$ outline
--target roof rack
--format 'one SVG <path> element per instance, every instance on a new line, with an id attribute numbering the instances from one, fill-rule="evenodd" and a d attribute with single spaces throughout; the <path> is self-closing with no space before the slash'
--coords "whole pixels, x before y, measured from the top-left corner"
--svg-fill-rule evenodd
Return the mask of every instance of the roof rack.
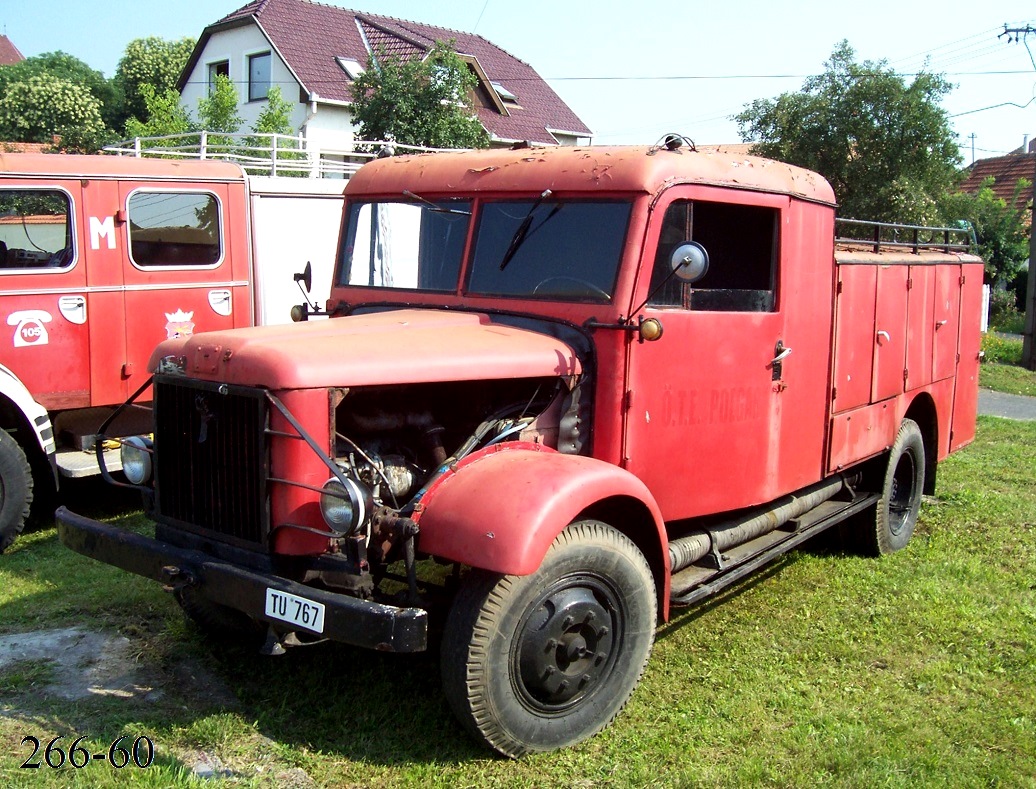
<path id="1" fill-rule="evenodd" d="M 968 223 L 962 223 L 963 227 L 932 227 L 849 219 L 836 218 L 835 243 L 856 247 L 870 247 L 875 254 L 885 249 L 908 249 L 916 254 L 924 250 L 935 250 L 945 252 L 972 252 L 977 246 L 974 228 Z"/>

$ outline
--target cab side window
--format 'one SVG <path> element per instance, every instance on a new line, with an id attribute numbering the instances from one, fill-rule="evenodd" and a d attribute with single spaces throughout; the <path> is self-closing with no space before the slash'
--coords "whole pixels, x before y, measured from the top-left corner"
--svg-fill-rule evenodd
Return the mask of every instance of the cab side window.
<path id="1" fill-rule="evenodd" d="M 222 257 L 222 219 L 218 201 L 214 194 L 203 193 L 163 191 L 136 191 L 128 199 L 128 219 L 131 260 L 141 268 L 168 267 L 206 267 L 216 265 Z"/>
<path id="2" fill-rule="evenodd" d="M 773 208 L 702 201 L 681 201 L 672 202 L 664 216 L 652 275 L 650 303 L 656 306 L 672 306 L 695 310 L 746 312 L 767 312 L 776 310 L 776 264 L 778 257 L 779 211 Z M 704 247 L 709 257 L 708 271 L 695 283 L 686 283 L 671 275 L 673 250 L 686 241 L 696 241 Z"/>
<path id="3" fill-rule="evenodd" d="M 70 267 L 75 259 L 74 236 L 72 225 L 70 200 L 67 194 L 59 190 L 39 189 L 1 189 L 0 194 L 0 272 L 20 272 L 33 269 L 60 269 Z"/>

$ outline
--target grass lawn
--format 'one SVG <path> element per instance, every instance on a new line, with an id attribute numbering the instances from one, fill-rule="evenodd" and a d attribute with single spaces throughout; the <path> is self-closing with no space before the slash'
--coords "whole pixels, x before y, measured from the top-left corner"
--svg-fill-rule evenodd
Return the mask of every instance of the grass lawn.
<path id="1" fill-rule="evenodd" d="M 1036 396 L 1036 371 L 1030 371 L 1021 365 L 1023 341 L 1019 339 L 1003 337 L 991 332 L 983 336 L 982 347 L 985 355 L 983 364 L 980 366 L 979 381 L 981 387 L 1004 393 Z"/>
<path id="2" fill-rule="evenodd" d="M 645 677 L 626 709 L 605 732 L 572 749 L 511 761 L 493 757 L 470 742 L 452 717 L 439 687 L 437 655 L 397 656 L 327 645 L 297 649 L 278 659 L 207 643 L 183 620 L 173 600 L 157 586 L 64 550 L 51 529 L 26 536 L 0 560 L 0 635 L 71 626 L 121 633 L 147 688 L 125 697 L 94 695 L 68 702 L 49 690 L 66 670 L 59 660 L 21 661 L 0 670 L 0 783 L 6 786 L 478 786 L 802 786 L 890 787 L 1034 786 L 1036 775 L 1036 424 L 981 417 L 976 442 L 940 466 L 937 496 L 926 500 L 916 535 L 904 551 L 878 561 L 843 552 L 831 535 L 790 554 L 719 598 L 683 611 L 661 628 Z M 66 752 L 77 736 L 90 753 L 106 752 L 117 737 L 147 735 L 157 750 L 152 766 L 20 767 L 31 754 L 30 735 L 46 744 L 58 734 Z M 225 776 L 202 782 L 189 774 L 203 753 Z M 140 515 L 114 516 L 117 521 L 145 526 Z"/>

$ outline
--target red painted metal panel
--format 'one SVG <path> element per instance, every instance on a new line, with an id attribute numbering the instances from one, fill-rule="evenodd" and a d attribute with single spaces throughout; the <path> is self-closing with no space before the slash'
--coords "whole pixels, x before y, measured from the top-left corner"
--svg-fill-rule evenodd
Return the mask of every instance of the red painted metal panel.
<path id="1" fill-rule="evenodd" d="M 931 266 L 918 265 L 909 267 L 907 308 L 906 369 L 905 389 L 909 391 L 929 384 L 932 380 L 933 336 L 935 329 L 933 314 L 935 298 L 935 277 L 937 269 Z"/>
<path id="2" fill-rule="evenodd" d="M 894 440 L 899 420 L 896 413 L 895 400 L 866 405 L 834 415 L 831 422 L 831 446 L 827 472 L 833 473 L 848 467 L 859 461 L 876 455 L 888 449 Z"/>
<path id="3" fill-rule="evenodd" d="M 875 334 L 874 321 L 877 275 L 875 265 L 840 265 L 837 269 L 839 288 L 836 298 L 835 346 L 833 353 L 833 391 L 832 412 L 841 412 L 868 403 L 871 395 Z"/>
<path id="4" fill-rule="evenodd" d="M 89 406 L 89 378 L 90 350 L 85 320 L 89 313 L 86 300 L 87 264 L 81 239 L 83 226 L 82 189 L 78 180 L 60 180 L 25 177 L 16 179 L 0 178 L 0 189 L 19 188 L 58 190 L 66 194 L 70 203 L 70 220 L 78 238 L 73 240 L 75 259 L 69 268 L 5 269 L 0 274 L 0 314 L 5 334 L 0 339 L 0 363 L 11 369 L 40 403 L 50 409 Z"/>
<path id="5" fill-rule="evenodd" d="M 960 338 L 953 408 L 952 431 L 949 449 L 953 451 L 969 443 L 974 439 L 977 410 L 979 362 L 981 335 L 979 330 L 982 296 L 983 264 L 979 263 L 969 263 L 962 266 L 962 274 L 964 281 L 960 302 Z"/>
<path id="6" fill-rule="evenodd" d="M 331 476 L 330 471 L 304 440 L 293 437 L 298 434 L 277 409 L 271 407 L 271 429 L 286 435 L 272 437 L 270 455 L 271 544 L 274 552 L 290 555 L 315 555 L 327 551 L 330 537 L 299 529 L 285 528 L 285 524 L 292 524 L 319 531 L 326 531 L 327 527 L 319 509 L 319 497 L 314 491 L 277 481 L 288 480 L 320 489 Z M 290 413 L 304 416 L 307 431 L 328 453 L 330 409 L 327 390 L 296 390 L 276 393 Z"/>
<path id="7" fill-rule="evenodd" d="M 369 385 L 563 376 L 578 374 L 581 368 L 573 350 L 560 340 L 535 332 L 493 323 L 487 315 L 436 310 L 399 310 L 357 315 L 317 322 L 248 328 L 230 332 L 212 332 L 182 340 L 167 341 L 153 351 L 149 368 L 165 355 L 186 355 L 190 373 L 204 379 L 264 386 L 274 389 Z M 213 350 L 219 348 L 219 355 L 213 364 Z"/>
<path id="8" fill-rule="evenodd" d="M 128 253 L 123 253 L 125 316 L 128 331 L 125 353 L 115 372 L 122 380 L 126 395 L 141 385 L 149 375 L 148 360 L 156 345 L 172 336 L 222 330 L 249 325 L 251 321 L 251 293 L 247 274 L 248 248 L 244 225 L 245 197 L 243 184 L 212 184 L 187 182 L 172 184 L 158 182 L 137 181 L 122 183 L 122 207 L 129 213 L 128 202 L 134 193 L 176 196 L 186 194 L 214 197 L 218 201 L 220 257 L 214 265 L 151 266 L 143 267 L 134 262 Z M 240 260 L 233 257 L 240 250 Z M 129 243 L 124 234 L 120 240 Z"/>
<path id="9" fill-rule="evenodd" d="M 934 330 L 932 363 L 934 380 L 939 380 L 953 375 L 955 371 L 961 325 L 961 288 L 960 279 L 962 269 L 960 265 L 944 265 L 936 269 L 933 320 Z"/>
<path id="10" fill-rule="evenodd" d="M 649 537 L 659 547 L 658 559 L 662 562 L 668 579 L 668 548 L 660 511 L 646 487 L 636 477 L 617 467 L 592 458 L 557 453 L 537 444 L 499 444 L 464 460 L 454 471 L 433 486 L 421 502 L 419 547 L 421 551 L 491 571 L 518 575 L 534 573 L 557 534 L 591 504 L 615 496 L 629 497 L 642 503 L 654 520 L 654 534 Z"/>
<path id="11" fill-rule="evenodd" d="M 880 266 L 877 271 L 877 290 L 875 324 L 874 367 L 870 401 L 877 402 L 902 393 L 904 389 L 904 379 L 907 321 L 907 290 L 908 266 Z"/>
<path id="12" fill-rule="evenodd" d="M 775 197 L 679 186 L 667 194 L 667 199 L 709 199 L 780 208 L 780 251 L 777 308 L 773 312 L 696 310 L 677 307 L 646 307 L 642 314 L 659 318 L 665 328 L 661 339 L 651 343 L 630 342 L 624 462 L 627 468 L 647 484 L 668 521 L 729 510 L 765 502 L 818 479 L 823 471 L 832 314 L 831 209 Z M 650 230 L 644 260 L 653 260 L 667 201 L 661 201 L 655 211 L 657 224 Z M 778 341 L 793 352 L 783 361 L 781 377 L 774 379 L 772 362 Z M 648 296 L 650 265 L 641 280 L 635 302 L 642 302 Z"/>

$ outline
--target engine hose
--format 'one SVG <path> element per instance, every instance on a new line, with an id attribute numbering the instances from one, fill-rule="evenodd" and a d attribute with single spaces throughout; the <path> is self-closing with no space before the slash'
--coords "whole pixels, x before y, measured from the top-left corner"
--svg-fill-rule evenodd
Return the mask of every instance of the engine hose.
<path id="1" fill-rule="evenodd" d="M 713 550 L 722 551 L 772 532 L 789 521 L 800 516 L 839 493 L 846 485 L 845 479 L 838 475 L 785 497 L 774 504 L 747 516 L 722 523 L 707 530 L 694 532 L 670 542 L 669 549 L 671 572 L 675 573 L 701 559 Z"/>

